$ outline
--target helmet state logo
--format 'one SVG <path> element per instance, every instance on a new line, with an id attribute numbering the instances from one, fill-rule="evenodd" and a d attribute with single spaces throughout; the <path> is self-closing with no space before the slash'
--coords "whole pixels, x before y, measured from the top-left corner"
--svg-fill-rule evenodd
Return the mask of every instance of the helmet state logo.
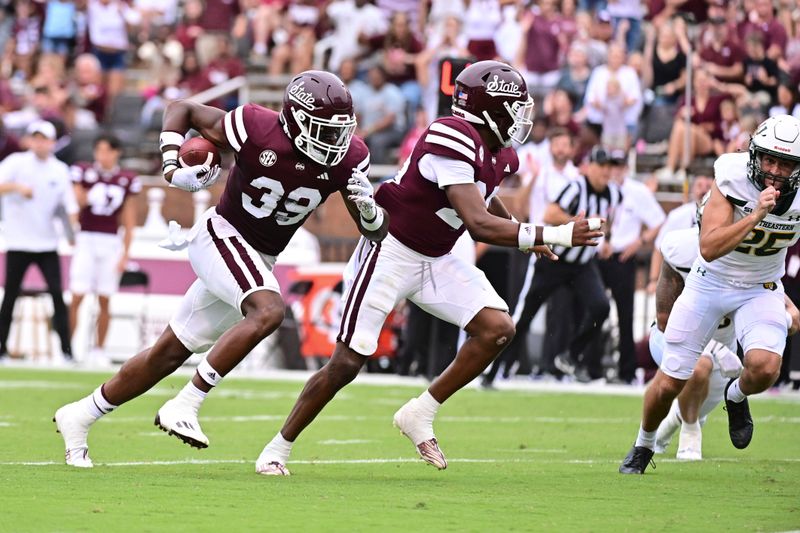
<path id="1" fill-rule="evenodd" d="M 297 103 L 309 111 L 314 110 L 316 100 L 313 94 L 305 90 L 304 85 L 304 80 L 288 88 L 288 95 L 291 100 Z"/>
<path id="2" fill-rule="evenodd" d="M 259 156 L 259 162 L 265 167 L 270 167 L 274 165 L 277 161 L 277 157 L 276 153 L 272 150 L 267 149 L 261 152 Z"/>
<path id="3" fill-rule="evenodd" d="M 486 84 L 486 94 L 491 96 L 514 97 L 521 97 L 522 93 L 520 85 L 512 81 L 508 81 L 500 80 L 499 75 L 494 75 L 492 80 Z"/>

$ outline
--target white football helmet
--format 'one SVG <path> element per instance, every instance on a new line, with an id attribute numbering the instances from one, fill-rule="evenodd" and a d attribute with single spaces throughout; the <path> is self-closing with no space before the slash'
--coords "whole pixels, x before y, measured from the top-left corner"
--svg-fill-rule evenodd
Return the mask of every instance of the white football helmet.
<path id="1" fill-rule="evenodd" d="M 766 187 L 764 179 L 768 178 L 783 184 L 778 189 L 784 192 L 792 192 L 797 190 L 800 183 L 800 120 L 790 115 L 778 115 L 769 118 L 760 124 L 751 138 L 749 149 L 748 177 L 760 191 Z M 764 171 L 761 167 L 761 161 L 764 154 L 768 154 L 781 160 L 793 162 L 795 166 L 793 171 L 788 177 L 778 176 Z"/>

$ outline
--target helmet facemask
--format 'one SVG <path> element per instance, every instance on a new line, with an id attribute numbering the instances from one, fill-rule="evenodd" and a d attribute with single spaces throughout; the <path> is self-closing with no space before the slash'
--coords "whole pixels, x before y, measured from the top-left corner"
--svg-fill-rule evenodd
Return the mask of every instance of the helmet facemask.
<path id="1" fill-rule="evenodd" d="M 774 152 L 758 147 L 755 143 L 751 141 L 749 149 L 749 159 L 747 167 L 747 175 L 751 182 L 756 186 L 758 190 L 764 190 L 766 187 L 765 179 L 769 179 L 781 185 L 774 188 L 782 193 L 790 193 L 796 191 L 800 185 L 800 160 L 788 157 L 786 154 Z M 761 165 L 762 159 L 766 154 L 779 160 L 792 162 L 795 164 L 793 170 L 788 177 L 774 174 L 763 170 Z"/>
<path id="2" fill-rule="evenodd" d="M 531 131 L 533 126 L 533 118 L 534 102 L 529 95 L 526 100 L 517 100 L 510 104 L 508 101 L 503 102 L 503 111 L 499 112 L 504 115 L 498 117 L 497 121 L 493 120 L 489 113 L 484 110 L 483 115 L 485 123 L 493 131 L 500 141 L 503 147 L 511 147 L 513 142 L 520 144 L 524 143 Z M 511 120 L 511 125 L 507 128 L 503 127 Z M 508 113 L 507 117 L 502 113 Z"/>
<path id="3" fill-rule="evenodd" d="M 353 115 L 343 114 L 334 115 L 329 119 L 317 117 L 293 106 L 289 108 L 292 116 L 300 131 L 294 140 L 296 148 L 319 164 L 328 167 L 337 165 L 345 156 L 349 148 L 351 140 L 356 128 L 356 119 Z"/>

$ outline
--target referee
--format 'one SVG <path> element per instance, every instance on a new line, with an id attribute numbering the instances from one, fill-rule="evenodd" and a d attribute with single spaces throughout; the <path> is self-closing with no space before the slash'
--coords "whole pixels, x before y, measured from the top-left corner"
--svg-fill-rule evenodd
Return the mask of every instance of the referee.
<path id="1" fill-rule="evenodd" d="M 600 332 L 600 327 L 609 314 L 609 303 L 595 258 L 597 247 L 579 247 L 571 248 L 555 247 L 553 252 L 560 257 L 557 262 L 541 259 L 535 262 L 535 273 L 529 271 L 526 277 L 532 276 L 528 291 L 521 293 L 514 315 L 516 326 L 516 336 L 503 355 L 504 359 L 512 361 L 517 357 L 517 350 L 523 349 L 532 320 L 541 306 L 558 287 L 568 287 L 573 291 L 583 311 L 581 319 L 566 352 L 557 355 L 542 353 L 543 370 L 557 376 L 563 373 L 573 374 L 585 381 L 602 377 L 601 353 L 583 353 L 587 347 L 598 344 L 593 342 Z M 611 222 L 614 211 L 621 203 L 622 194 L 618 186 L 610 181 L 610 153 L 604 148 L 596 145 L 589 154 L 585 175 L 567 184 L 545 211 L 544 222 L 551 225 L 563 224 L 580 213 L 593 217 L 601 217 Z M 582 352 L 585 356 L 580 362 L 581 368 L 575 371 Z"/>
<path id="2" fill-rule="evenodd" d="M 39 119 L 29 125 L 27 129 L 29 151 L 9 155 L 0 165 L 0 195 L 3 201 L 4 235 L 6 246 L 6 272 L 4 296 L 0 310 L 0 358 L 7 356 L 7 343 L 15 302 L 19 294 L 25 273 L 31 264 L 35 263 L 42 273 L 53 301 L 54 310 L 53 325 L 60 338 L 62 355 L 68 360 L 72 359 L 69 335 L 67 310 L 63 301 L 60 264 L 57 252 L 58 236 L 54 220 L 61 212 L 66 211 L 72 224 L 76 223 L 78 210 L 67 165 L 55 158 L 53 154 L 57 132 L 52 123 Z"/>

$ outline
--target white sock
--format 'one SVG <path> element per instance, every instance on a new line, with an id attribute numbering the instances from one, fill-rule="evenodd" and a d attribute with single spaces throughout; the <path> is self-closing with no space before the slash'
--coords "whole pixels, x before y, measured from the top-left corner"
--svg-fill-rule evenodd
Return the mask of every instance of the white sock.
<path id="1" fill-rule="evenodd" d="M 418 400 L 417 405 L 423 414 L 429 416 L 430 418 L 434 418 L 441 404 L 435 400 L 428 390 L 427 390 L 417 398 Z"/>
<path id="2" fill-rule="evenodd" d="M 741 391 L 740 386 L 740 378 L 737 378 L 731 385 L 728 389 L 727 394 L 727 399 L 735 403 L 740 403 L 746 399 L 746 395 Z"/>
<path id="3" fill-rule="evenodd" d="M 285 439 L 279 431 L 274 438 L 269 442 L 262 453 L 262 457 L 266 454 L 265 458 L 271 461 L 275 460 L 281 464 L 285 465 L 290 455 L 293 444 L 294 443 Z"/>
<path id="4" fill-rule="evenodd" d="M 657 431 L 644 431 L 641 425 L 640 426 L 639 432 L 634 446 L 642 446 L 647 448 L 653 450 L 655 446 L 656 435 Z"/>
<path id="5" fill-rule="evenodd" d="M 701 428 L 699 420 L 692 423 L 683 422 L 681 430 L 683 432 L 692 433 L 692 434 L 701 432 Z"/>
<path id="6" fill-rule="evenodd" d="M 117 406 L 110 403 L 104 396 L 102 392 L 102 385 L 91 394 L 80 401 L 89 415 L 95 420 L 117 408 Z"/>
<path id="7" fill-rule="evenodd" d="M 184 387 L 175 398 L 181 400 L 190 405 L 194 410 L 196 414 L 208 393 L 199 389 L 191 381 Z"/>

